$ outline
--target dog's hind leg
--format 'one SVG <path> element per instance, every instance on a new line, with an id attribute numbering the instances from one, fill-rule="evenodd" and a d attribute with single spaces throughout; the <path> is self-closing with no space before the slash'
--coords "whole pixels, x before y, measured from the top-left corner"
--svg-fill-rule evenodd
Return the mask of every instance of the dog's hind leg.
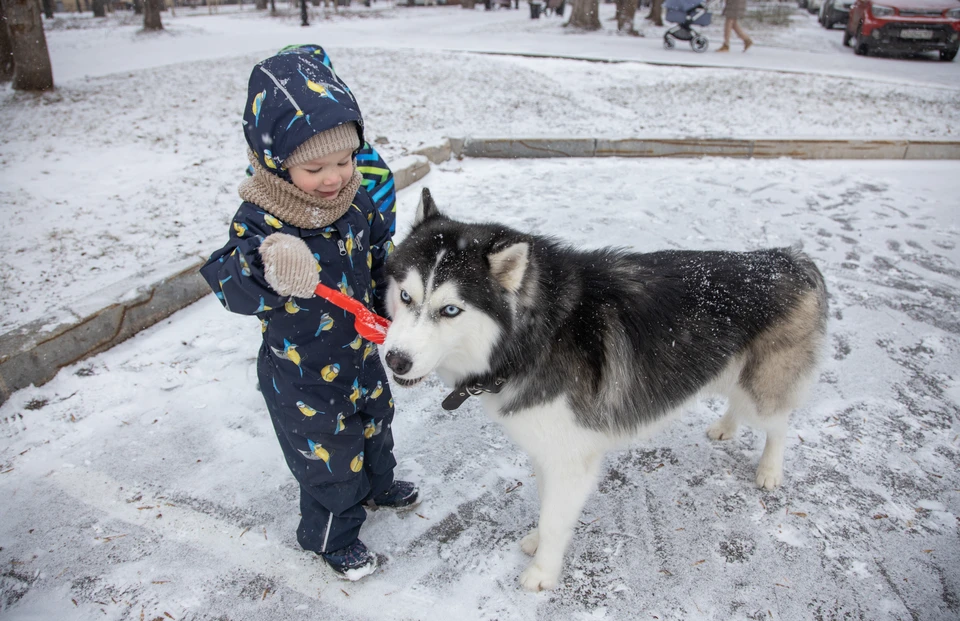
<path id="1" fill-rule="evenodd" d="M 728 398 L 728 407 L 723 416 L 708 427 L 707 432 L 708 437 L 714 440 L 730 440 L 735 437 L 741 421 L 752 419 L 756 413 L 756 406 L 749 394 L 738 385 L 734 384 L 725 391 Z"/>
<path id="2" fill-rule="evenodd" d="M 536 538 L 536 549 L 534 560 L 520 576 L 521 585 L 526 589 L 532 591 L 552 589 L 557 586 L 563 565 L 563 558 L 586 500 L 593 490 L 602 458 L 602 452 L 589 455 L 557 454 L 541 462 L 542 466 L 537 471 L 541 503 L 538 527 L 524 538 L 520 545 L 533 544 Z"/>
<path id="3" fill-rule="evenodd" d="M 766 433 L 766 441 L 756 474 L 756 485 L 760 488 L 771 490 L 779 486 L 783 479 L 783 469 L 784 453 L 789 416 L 789 412 L 759 417 L 760 426 Z"/>

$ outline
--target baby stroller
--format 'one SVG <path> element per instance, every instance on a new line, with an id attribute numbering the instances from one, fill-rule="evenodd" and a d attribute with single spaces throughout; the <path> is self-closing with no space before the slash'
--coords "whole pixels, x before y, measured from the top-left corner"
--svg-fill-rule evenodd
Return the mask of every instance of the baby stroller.
<path id="1" fill-rule="evenodd" d="M 706 26 L 711 23 L 712 15 L 707 5 L 707 0 L 666 0 L 664 4 L 666 11 L 666 17 L 667 21 L 678 24 L 665 32 L 663 44 L 665 49 L 673 49 L 676 44 L 675 40 L 688 41 L 695 52 L 701 53 L 706 51 L 709 45 L 708 39 L 693 28 L 692 25 Z"/>

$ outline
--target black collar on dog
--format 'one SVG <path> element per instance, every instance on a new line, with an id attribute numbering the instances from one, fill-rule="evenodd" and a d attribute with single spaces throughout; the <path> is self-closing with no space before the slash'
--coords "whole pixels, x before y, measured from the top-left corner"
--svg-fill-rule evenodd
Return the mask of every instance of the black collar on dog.
<path id="1" fill-rule="evenodd" d="M 501 391 L 506 382 L 505 378 L 498 377 L 494 380 L 481 381 L 468 386 L 466 385 L 460 385 L 444 399 L 441 405 L 446 410 L 450 411 L 458 409 L 470 396 L 478 396 L 484 393 L 491 393 L 495 394 Z"/>

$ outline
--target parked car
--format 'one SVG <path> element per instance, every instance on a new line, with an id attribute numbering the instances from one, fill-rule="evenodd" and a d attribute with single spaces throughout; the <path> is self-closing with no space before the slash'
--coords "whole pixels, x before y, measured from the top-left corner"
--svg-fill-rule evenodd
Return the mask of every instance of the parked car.
<path id="1" fill-rule="evenodd" d="M 823 0 L 819 10 L 819 21 L 822 26 L 827 29 L 832 29 L 835 24 L 847 24 L 851 8 L 855 0 Z"/>
<path id="2" fill-rule="evenodd" d="M 822 1 L 823 0 L 806 0 L 804 8 L 811 14 L 815 14 L 819 11 Z"/>
<path id="3" fill-rule="evenodd" d="M 952 61 L 960 48 L 960 3 L 956 0 L 856 0 L 851 9 L 843 39 L 844 46 L 853 45 L 856 55 L 866 55 L 873 51 L 882 51 L 916 53 L 937 50 L 942 61 Z"/>

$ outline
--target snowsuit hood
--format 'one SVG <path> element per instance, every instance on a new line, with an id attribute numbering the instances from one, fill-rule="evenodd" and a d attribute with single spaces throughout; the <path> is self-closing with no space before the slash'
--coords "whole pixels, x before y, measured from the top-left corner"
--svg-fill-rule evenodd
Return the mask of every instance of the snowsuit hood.
<path id="1" fill-rule="evenodd" d="M 284 162 L 298 147 L 316 134 L 350 122 L 356 123 L 360 146 L 364 144 L 362 116 L 358 105 L 348 86 L 337 76 L 326 52 L 318 45 L 290 46 L 255 65 L 248 82 L 248 94 L 242 122 L 247 144 L 263 168 L 289 181 Z"/>

